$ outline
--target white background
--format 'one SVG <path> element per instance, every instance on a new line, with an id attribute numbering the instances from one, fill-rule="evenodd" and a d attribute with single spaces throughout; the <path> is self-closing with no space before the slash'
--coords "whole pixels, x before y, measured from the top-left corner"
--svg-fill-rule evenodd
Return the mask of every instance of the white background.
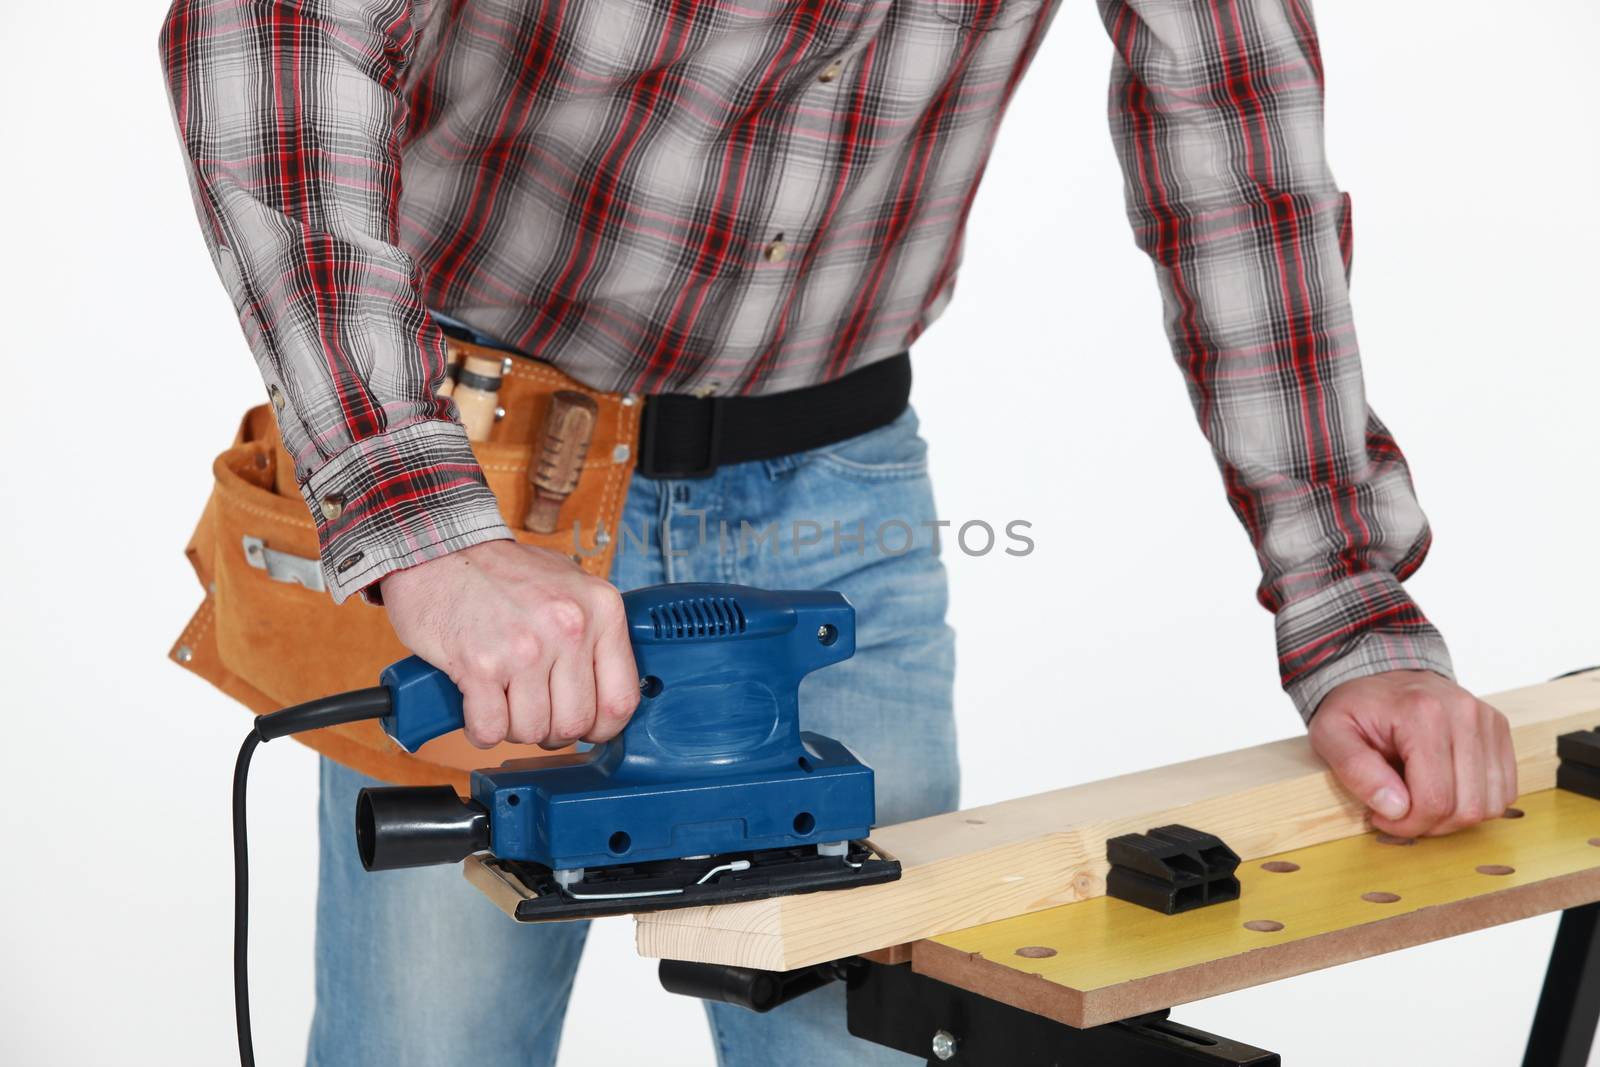
<path id="1" fill-rule="evenodd" d="M 228 777 L 247 714 L 163 657 L 200 596 L 181 550 L 209 488 L 209 461 L 262 390 L 194 220 L 156 64 L 157 2 L 6 3 L 6 61 L 0 68 L 6 395 L 0 425 L 0 658 L 0 798 L 0 1063 L 217 1065 L 230 1061 Z M 1110 47 L 1090 3 L 1068 2 L 1014 104 L 972 219 L 969 253 L 954 307 L 918 348 L 916 392 L 946 518 L 1032 519 L 1039 548 L 1029 559 L 950 557 L 966 803 L 983 803 L 1291 735 L 1301 727 L 1275 680 L 1270 617 L 1253 603 L 1254 568 L 1167 352 L 1150 264 L 1132 246 L 1102 107 Z M 1371 399 L 1405 448 L 1437 536 L 1431 559 L 1409 586 L 1450 640 L 1463 683 L 1487 693 L 1599 661 L 1595 396 L 1597 92 L 1592 72 L 1600 19 L 1591 0 L 1512 6 L 1478 0 L 1322 5 L 1333 169 L 1355 200 L 1357 315 Z M 1294 1065 L 1517 1062 L 1555 923 L 1546 917 L 1181 1008 L 1176 1018 L 1279 1051 Z M 315 758 L 288 743 L 263 750 L 252 779 L 256 1043 L 263 1065 L 298 1062 L 311 1005 Z M 660 992 L 623 919 L 595 930 L 572 1006 L 562 1066 L 711 1062 L 698 1007 Z"/>

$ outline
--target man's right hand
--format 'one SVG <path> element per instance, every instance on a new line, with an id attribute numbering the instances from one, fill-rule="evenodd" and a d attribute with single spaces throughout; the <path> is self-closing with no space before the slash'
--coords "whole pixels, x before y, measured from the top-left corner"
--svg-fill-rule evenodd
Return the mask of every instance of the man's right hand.
<path id="1" fill-rule="evenodd" d="M 481 749 L 506 740 L 556 749 L 578 740 L 601 742 L 618 734 L 639 703 L 639 682 L 620 594 L 611 584 L 583 573 L 569 558 L 552 551 L 503 540 L 476 545 L 384 577 L 380 586 L 389 620 L 401 642 L 420 658 L 446 672 L 463 694 L 466 737 Z"/>

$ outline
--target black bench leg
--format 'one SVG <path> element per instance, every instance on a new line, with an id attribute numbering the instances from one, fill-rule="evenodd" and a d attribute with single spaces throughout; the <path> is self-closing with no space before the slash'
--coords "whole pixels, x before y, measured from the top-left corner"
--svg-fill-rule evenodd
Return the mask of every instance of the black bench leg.
<path id="1" fill-rule="evenodd" d="M 1565 910 L 1561 919 L 1523 1063 L 1525 1067 L 1586 1067 L 1600 1014 L 1600 902 Z"/>

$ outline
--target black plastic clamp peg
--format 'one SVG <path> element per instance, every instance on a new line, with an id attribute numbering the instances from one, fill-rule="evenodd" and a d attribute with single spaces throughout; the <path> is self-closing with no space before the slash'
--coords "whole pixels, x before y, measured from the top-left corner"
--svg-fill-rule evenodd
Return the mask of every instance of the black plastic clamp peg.
<path id="1" fill-rule="evenodd" d="M 1577 731 L 1559 736 L 1557 740 L 1557 753 L 1559 760 L 1556 781 L 1557 787 L 1600 800 L 1600 727 L 1589 730 Z"/>
<path id="2" fill-rule="evenodd" d="M 1110 870 L 1107 877 L 1107 895 L 1170 915 L 1239 898 L 1240 884 L 1235 872 L 1241 859 L 1217 837 L 1177 824 L 1152 829 L 1147 834 L 1130 834 L 1108 839 L 1106 846 Z"/>

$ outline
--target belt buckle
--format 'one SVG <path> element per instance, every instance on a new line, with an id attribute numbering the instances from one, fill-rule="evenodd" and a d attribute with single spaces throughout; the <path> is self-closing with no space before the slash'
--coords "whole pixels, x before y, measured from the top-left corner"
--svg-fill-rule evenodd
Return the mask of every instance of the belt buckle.
<path id="1" fill-rule="evenodd" d="M 706 478 L 715 473 L 720 464 L 721 433 L 725 398 L 720 396 L 699 398 L 685 398 L 691 402 L 709 405 L 707 421 L 707 446 L 704 464 L 698 468 L 665 470 L 657 466 L 657 434 L 659 409 L 651 398 L 646 398 L 642 414 L 640 434 L 640 455 L 636 470 L 647 477 L 697 479 Z"/>

